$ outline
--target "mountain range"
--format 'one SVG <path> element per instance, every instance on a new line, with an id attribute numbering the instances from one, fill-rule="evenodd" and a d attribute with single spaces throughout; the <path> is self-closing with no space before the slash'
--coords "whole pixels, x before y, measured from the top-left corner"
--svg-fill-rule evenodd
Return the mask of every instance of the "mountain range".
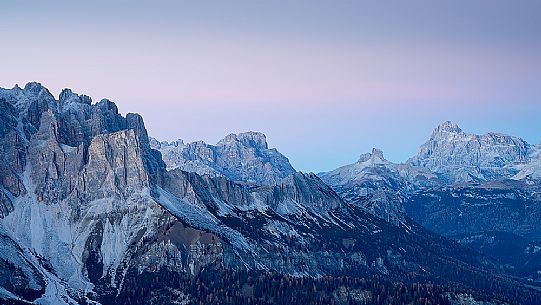
<path id="1" fill-rule="evenodd" d="M 134 114 L 121 115 L 114 103 L 106 99 L 93 103 L 90 97 L 64 89 L 57 99 L 40 83 L 28 83 L 24 88 L 0 89 L 0 266 L 0 299 L 9 304 L 213 304 L 212 297 L 228 291 L 221 303 L 264 304 L 279 303 L 294 280 L 315 281 L 304 296 L 289 299 L 331 300 L 337 304 L 365 304 L 404 299 L 420 302 L 426 293 L 449 303 L 471 302 L 534 304 L 541 302 L 539 250 L 540 146 L 503 134 L 470 135 L 448 121 L 439 126 L 417 154 L 402 165 L 386 161 L 380 149 L 361 155 L 358 162 L 320 175 L 298 172 L 278 150 L 268 147 L 265 135 L 255 132 L 228 135 L 215 145 L 198 142 L 185 144 L 182 139 L 168 144 L 149 137 L 141 116 Z M 219 276 L 234 280 L 214 286 Z M 202 289 L 214 289 L 203 295 Z M 262 292 L 254 287 L 268 287 Z M 510 252 L 502 256 L 501 248 Z"/>
<path id="2" fill-rule="evenodd" d="M 488 256 L 503 260 L 506 268 L 522 277 L 538 281 L 541 262 L 535 249 L 540 242 L 538 228 L 540 222 L 541 190 L 540 144 L 532 145 L 519 138 L 497 133 L 478 135 L 466 133 L 455 123 L 445 122 L 435 128 L 429 140 L 420 147 L 418 154 L 402 164 L 395 164 L 384 159 L 382 151 L 375 149 L 371 153 L 362 155 L 358 162 L 320 175 L 322 180 L 348 201 L 361 206 L 374 215 L 399 225 L 408 218 L 437 233 L 455 240 Z M 510 257 L 507 252 L 515 252 Z"/>

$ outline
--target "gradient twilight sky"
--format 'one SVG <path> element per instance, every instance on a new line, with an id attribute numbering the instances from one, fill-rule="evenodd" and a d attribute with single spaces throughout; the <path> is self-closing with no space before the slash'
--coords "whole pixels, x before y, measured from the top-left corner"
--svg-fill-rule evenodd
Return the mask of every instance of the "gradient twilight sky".
<path id="1" fill-rule="evenodd" d="M 465 0 L 439 1 L 256 1 L 24 1 L 6 0 L 1 2 L 0 87 L 8 88 L 31 81 L 42 82 L 56 97 L 65 86 L 90 96 L 96 101 L 106 97 L 116 102 L 122 113 L 137 112 L 143 115 L 149 134 L 160 139 L 203 140 L 213 144 L 228 133 L 252 130 L 265 132 L 270 146 L 283 152 L 298 170 L 319 172 L 357 161 L 358 155 L 376 147 L 382 148 L 388 159 L 399 163 L 414 155 L 436 125 L 445 120 L 455 121 L 466 131 L 478 133 L 497 131 L 519 136 L 533 144 L 541 141 L 541 1 Z"/>

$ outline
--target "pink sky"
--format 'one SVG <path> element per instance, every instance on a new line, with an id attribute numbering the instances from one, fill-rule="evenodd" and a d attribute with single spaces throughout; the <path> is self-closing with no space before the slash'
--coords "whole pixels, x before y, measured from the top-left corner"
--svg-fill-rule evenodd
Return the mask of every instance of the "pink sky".
<path id="1" fill-rule="evenodd" d="M 438 122 L 451 119 L 473 132 L 500 131 L 522 136 L 533 143 L 541 140 L 541 125 L 537 122 L 541 109 L 541 28 L 538 4 L 526 1 L 508 8 L 503 1 L 490 1 L 490 6 L 441 4 L 417 0 L 398 10 L 392 10 L 384 5 L 321 1 L 290 4 L 255 4 L 236 0 L 228 5 L 202 5 L 185 2 L 165 1 L 159 5 L 132 3 L 124 5 L 99 1 L 94 4 L 78 4 L 53 1 L 23 7 L 11 2 L 0 25 L 8 30 L 0 49 L 2 60 L 0 86 L 7 87 L 32 81 L 39 81 L 57 95 L 64 86 L 91 96 L 96 101 L 106 97 L 116 102 L 123 113 L 138 112 L 144 116 L 150 134 L 168 140 L 179 138 L 214 142 L 231 132 L 258 130 L 267 133 L 270 144 L 286 154 L 297 168 L 306 171 L 328 170 L 356 159 L 358 155 L 376 146 L 383 148 L 393 161 L 403 161 L 414 153 Z"/>

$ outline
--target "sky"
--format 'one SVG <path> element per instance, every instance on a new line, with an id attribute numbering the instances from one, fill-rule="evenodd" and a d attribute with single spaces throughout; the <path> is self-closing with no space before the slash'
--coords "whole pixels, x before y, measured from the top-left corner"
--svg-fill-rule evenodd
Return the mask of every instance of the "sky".
<path id="1" fill-rule="evenodd" d="M 541 0 L 368 1 L 256 1 L 33 1 L 3 0 L 0 4 L 0 87 L 9 88 L 32 81 L 39 81 L 57 97 L 63 87 L 91 96 L 95 102 L 105 97 L 115 102 L 122 113 L 136 112 L 142 115 L 150 135 L 162 140 L 204 141 L 213 144 L 229 133 L 260 131 L 266 134 L 269 144 L 287 156 L 295 168 L 307 172 L 327 171 L 356 161 L 359 155 L 376 147 L 383 149 L 388 160 L 402 162 L 413 156 L 438 124 L 447 120 L 455 121 L 466 131 L 479 134 L 494 131 L 519 136 L 531 143 L 540 143 L 541 137 Z"/>

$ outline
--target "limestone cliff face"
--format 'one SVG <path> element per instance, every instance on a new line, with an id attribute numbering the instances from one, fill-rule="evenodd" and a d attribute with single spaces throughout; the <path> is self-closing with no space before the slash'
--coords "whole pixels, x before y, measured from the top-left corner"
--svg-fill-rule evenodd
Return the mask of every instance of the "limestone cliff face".
<path id="1" fill-rule="evenodd" d="M 59 130 L 58 123 L 53 112 L 50 110 L 43 112 L 40 120 L 39 129 L 30 138 L 28 145 L 28 154 L 29 174 L 37 200 L 41 202 L 52 203 L 64 199 L 72 192 L 76 190 L 78 184 L 79 174 L 84 165 L 83 154 L 84 146 L 72 147 L 58 143 Z"/>
<path id="2" fill-rule="evenodd" d="M 83 179 L 82 183 L 84 187 L 82 191 L 92 194 L 90 199 L 99 199 L 116 195 L 123 199 L 135 192 L 140 192 L 144 189 L 151 187 L 149 175 L 148 171 L 145 167 L 142 155 L 142 148 L 136 135 L 134 130 L 129 129 L 108 134 L 99 135 L 92 139 L 88 149 L 88 163 L 83 170 Z"/>
<path id="3" fill-rule="evenodd" d="M 180 168 L 185 171 L 214 176 L 224 176 L 233 181 L 258 185 L 270 185 L 278 183 L 282 179 L 295 172 L 287 158 L 274 149 L 269 149 L 265 135 L 258 132 L 248 132 L 237 134 L 230 134 L 215 145 L 209 145 L 202 141 L 186 144 L 181 140 L 169 143 L 152 139 L 151 143 L 153 148 L 161 152 L 168 169 Z"/>
<path id="4" fill-rule="evenodd" d="M 22 195 L 26 193 L 26 189 L 20 178 L 25 166 L 26 158 L 25 160 L 26 152 L 25 146 L 26 141 L 25 137 L 19 129 L 21 124 L 19 122 L 19 111 L 12 103 L 8 102 L 5 98 L 0 96 L 0 218 L 8 214 L 13 208 L 13 198 Z"/>

